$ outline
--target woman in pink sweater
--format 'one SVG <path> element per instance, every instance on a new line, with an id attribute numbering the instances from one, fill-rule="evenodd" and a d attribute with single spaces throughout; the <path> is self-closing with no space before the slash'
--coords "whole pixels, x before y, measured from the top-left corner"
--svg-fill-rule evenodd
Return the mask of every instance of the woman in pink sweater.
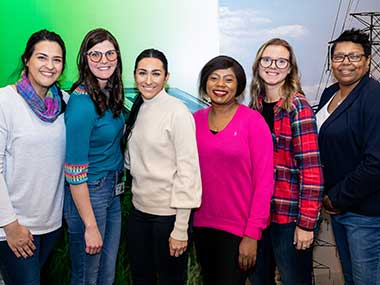
<path id="1" fill-rule="evenodd" d="M 264 120 L 259 113 L 237 102 L 236 97 L 243 93 L 246 83 L 246 77 L 242 67 L 235 59 L 225 56 L 218 56 L 209 61 L 201 70 L 199 91 L 202 96 L 208 96 L 211 101 L 211 107 L 201 110 L 194 114 L 203 190 L 201 207 L 195 212 L 194 221 L 195 230 L 194 235 L 196 248 L 205 284 L 244 284 L 249 269 L 256 263 L 257 242 L 261 237 L 262 231 L 268 226 L 270 202 L 273 191 L 273 150 L 270 132 Z"/>

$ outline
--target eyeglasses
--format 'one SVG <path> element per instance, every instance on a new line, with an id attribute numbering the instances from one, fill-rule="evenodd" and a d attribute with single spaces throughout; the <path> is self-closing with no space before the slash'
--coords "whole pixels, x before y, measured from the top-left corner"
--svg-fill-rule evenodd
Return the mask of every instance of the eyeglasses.
<path id="1" fill-rule="evenodd" d="M 284 58 L 280 58 L 274 59 L 270 57 L 261 57 L 260 60 L 260 65 L 265 68 L 267 68 L 271 66 L 273 61 L 275 62 L 275 66 L 280 69 L 284 69 L 288 67 L 289 65 L 289 60 Z"/>
<path id="2" fill-rule="evenodd" d="M 104 53 L 103 53 L 99 51 L 91 51 L 87 53 L 87 55 L 92 62 L 97 63 L 101 61 L 103 57 L 103 55 L 105 56 L 107 60 L 111 62 L 116 60 L 118 57 L 118 52 L 115 50 L 109 50 Z"/>
<path id="3" fill-rule="evenodd" d="M 365 54 L 359 54 L 352 53 L 348 54 L 334 54 L 332 57 L 332 62 L 340 63 L 344 61 L 346 57 L 348 58 L 349 62 L 360 62 L 363 56 L 365 56 Z"/>

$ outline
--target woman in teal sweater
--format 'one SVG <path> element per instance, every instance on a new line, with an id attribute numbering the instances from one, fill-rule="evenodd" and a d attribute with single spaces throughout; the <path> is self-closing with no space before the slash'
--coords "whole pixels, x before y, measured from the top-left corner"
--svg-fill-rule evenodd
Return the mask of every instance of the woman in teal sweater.
<path id="1" fill-rule="evenodd" d="M 78 57 L 79 80 L 72 86 L 72 91 L 65 116 L 67 145 L 65 167 L 65 174 L 66 180 L 70 186 L 65 189 L 64 215 L 68 226 L 71 263 L 71 284 L 112 284 L 114 279 L 115 267 L 121 228 L 121 215 L 119 195 L 121 185 L 120 176 L 123 165 L 123 156 L 121 152 L 120 141 L 122 136 L 124 123 L 123 106 L 123 86 L 121 78 L 122 66 L 118 44 L 116 40 L 108 31 L 101 29 L 95 29 L 88 33 L 82 43 Z"/>

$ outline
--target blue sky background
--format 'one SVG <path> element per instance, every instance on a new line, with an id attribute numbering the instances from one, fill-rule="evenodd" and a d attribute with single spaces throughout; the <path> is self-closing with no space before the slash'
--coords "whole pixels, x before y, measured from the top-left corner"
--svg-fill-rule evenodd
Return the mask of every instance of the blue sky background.
<path id="1" fill-rule="evenodd" d="M 220 51 L 237 59 L 244 67 L 250 82 L 251 74 L 251 66 L 257 51 L 261 44 L 273 37 L 281 37 L 288 41 L 294 48 L 300 70 L 303 89 L 310 101 L 314 101 L 321 92 L 327 81 L 327 77 L 324 66 L 327 55 L 327 43 L 338 36 L 342 32 L 345 21 L 344 29 L 354 27 L 363 28 L 362 24 L 351 16 L 346 17 L 346 13 L 363 12 L 380 12 L 380 0 L 356 0 L 352 1 L 344 0 L 267 0 L 263 1 L 255 0 L 219 0 Z M 319 83 L 323 74 L 322 85 L 317 95 Z M 337 17 L 337 24 L 333 35 L 333 28 Z"/>

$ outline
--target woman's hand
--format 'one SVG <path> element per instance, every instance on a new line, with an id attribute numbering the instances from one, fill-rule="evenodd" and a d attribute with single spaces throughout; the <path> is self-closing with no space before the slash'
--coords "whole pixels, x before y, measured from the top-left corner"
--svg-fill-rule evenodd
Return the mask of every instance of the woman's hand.
<path id="1" fill-rule="evenodd" d="M 92 206 L 89 193 L 87 182 L 75 185 L 71 183 L 70 189 L 73 200 L 81 218 L 85 226 L 85 231 L 84 235 L 85 243 L 85 253 L 92 255 L 99 253 L 101 250 L 103 245 L 103 241 L 100 233 L 97 224 L 94 212 Z"/>
<path id="2" fill-rule="evenodd" d="M 85 232 L 85 238 L 86 248 L 85 250 L 87 254 L 93 255 L 99 253 L 101 250 L 103 245 L 103 241 L 97 225 L 93 226 L 90 226 L 86 227 Z"/>
<path id="3" fill-rule="evenodd" d="M 326 213 L 327 213 L 331 215 L 339 214 L 341 212 L 333 206 L 331 201 L 328 196 L 329 195 L 324 195 L 323 198 L 322 203 L 324 207 Z"/>
<path id="4" fill-rule="evenodd" d="M 184 253 L 186 251 L 188 242 L 187 240 L 183 241 L 181 240 L 177 240 L 171 237 L 169 239 L 169 243 L 170 255 L 173 256 L 178 257 Z"/>
<path id="5" fill-rule="evenodd" d="M 297 226 L 296 227 L 294 235 L 294 242 L 293 242 L 296 247 L 297 250 L 304 250 L 308 249 L 312 245 L 314 237 L 314 232 L 312 231 L 307 231 L 302 229 Z"/>
<path id="6" fill-rule="evenodd" d="M 9 246 L 14 253 L 18 258 L 22 256 L 24 258 L 32 257 L 36 248 L 33 242 L 33 236 L 29 230 L 25 227 L 19 224 L 17 220 L 3 227 L 6 234 L 6 239 Z"/>
<path id="7" fill-rule="evenodd" d="M 248 270 L 256 264 L 257 248 L 257 240 L 251 238 L 246 236 L 244 236 L 240 243 L 239 248 L 239 264 L 240 268 L 244 271 Z"/>

